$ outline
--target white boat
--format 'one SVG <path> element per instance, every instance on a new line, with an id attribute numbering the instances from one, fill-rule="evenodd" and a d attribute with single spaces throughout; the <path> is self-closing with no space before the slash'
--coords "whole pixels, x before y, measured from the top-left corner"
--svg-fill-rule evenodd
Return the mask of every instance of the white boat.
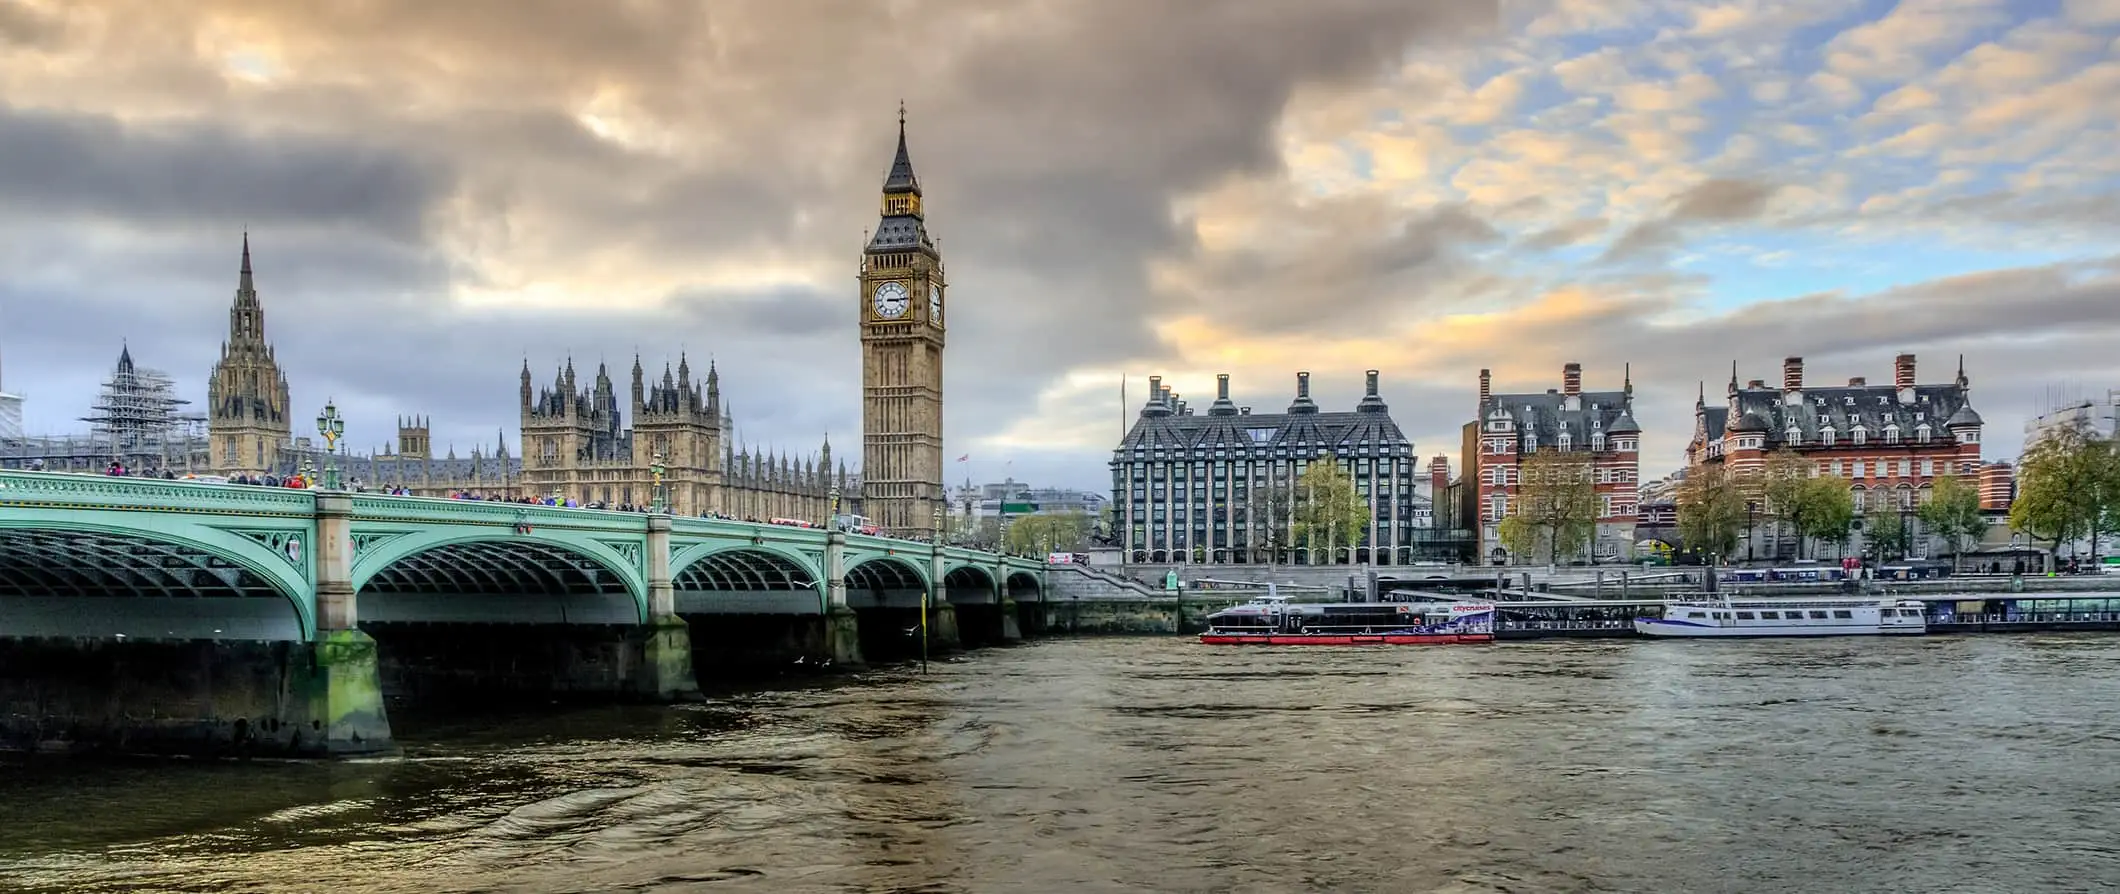
<path id="1" fill-rule="evenodd" d="M 1789 599 L 1666 603 L 1661 618 L 1635 617 L 1634 628 L 1641 635 L 1659 637 L 1792 637 L 1895 634 L 1922 634 L 1926 632 L 1925 606 L 1920 601 L 1879 599 Z"/>

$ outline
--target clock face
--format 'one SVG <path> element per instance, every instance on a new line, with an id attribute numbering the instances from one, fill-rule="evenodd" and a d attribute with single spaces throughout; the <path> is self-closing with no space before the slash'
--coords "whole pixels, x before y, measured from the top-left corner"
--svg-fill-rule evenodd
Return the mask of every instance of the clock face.
<path id="1" fill-rule="evenodd" d="M 930 289 L 930 317 L 933 322 L 940 324 L 942 320 L 942 299 L 939 285 L 931 284 Z"/>
<path id="2" fill-rule="evenodd" d="M 879 317 L 894 319 L 904 315 L 909 305 L 908 292 L 902 283 L 893 281 L 883 283 L 876 288 L 873 294 L 873 304 L 875 312 Z"/>

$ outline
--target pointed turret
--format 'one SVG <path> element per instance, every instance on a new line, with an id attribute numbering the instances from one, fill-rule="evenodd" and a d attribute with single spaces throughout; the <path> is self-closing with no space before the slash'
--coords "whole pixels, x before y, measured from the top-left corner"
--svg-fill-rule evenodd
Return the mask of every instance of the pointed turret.
<path id="1" fill-rule="evenodd" d="M 869 253 L 919 250 L 933 256 L 937 250 L 923 223 L 922 191 L 911 164 L 907 144 L 904 107 L 901 102 L 898 140 L 893 161 L 882 190 L 880 222 L 867 242 Z"/>
<path id="2" fill-rule="evenodd" d="M 921 195 L 921 189 L 909 158 L 906 130 L 906 108 L 902 100 L 899 107 L 899 130 L 895 156 L 884 186 L 886 195 L 895 193 Z M 912 211 L 917 217 L 920 212 L 916 206 Z"/>

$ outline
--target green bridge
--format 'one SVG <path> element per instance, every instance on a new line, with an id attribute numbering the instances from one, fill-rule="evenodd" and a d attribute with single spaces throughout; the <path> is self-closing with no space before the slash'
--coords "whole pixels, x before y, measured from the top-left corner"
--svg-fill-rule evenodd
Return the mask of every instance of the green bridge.
<path id="1" fill-rule="evenodd" d="M 313 755 L 381 753 L 394 749 L 382 696 L 449 691 L 590 694 L 674 700 L 698 691 L 697 673 L 780 663 L 846 666 L 1018 639 L 1045 597 L 1044 563 L 968 549 L 793 526 L 503 503 L 33 472 L 0 472 L 0 746 L 52 749 L 120 742 L 126 750 L 279 752 Z"/>

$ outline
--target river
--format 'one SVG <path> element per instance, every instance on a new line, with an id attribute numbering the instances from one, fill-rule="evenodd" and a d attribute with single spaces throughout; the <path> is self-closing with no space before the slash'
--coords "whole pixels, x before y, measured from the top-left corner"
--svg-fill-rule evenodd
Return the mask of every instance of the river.
<path id="1" fill-rule="evenodd" d="M 347 764 L 119 761 L 17 756 L 0 763 L 0 888 L 87 892 L 795 892 L 1336 891 L 1423 892 L 2086 891 L 2120 883 L 2120 637 L 2090 634 L 1731 642 L 1610 641 L 1363 650 L 1214 648 L 1178 639 L 1081 639 L 986 651 L 932 666 L 723 693 L 700 705 L 393 718 L 405 760 Z"/>

